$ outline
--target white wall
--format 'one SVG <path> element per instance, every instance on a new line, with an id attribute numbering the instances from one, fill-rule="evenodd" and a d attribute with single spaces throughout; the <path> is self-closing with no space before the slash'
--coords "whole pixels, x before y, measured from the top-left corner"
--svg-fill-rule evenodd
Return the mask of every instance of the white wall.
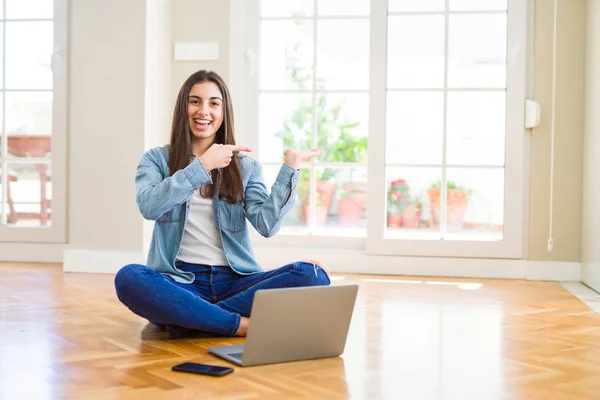
<path id="1" fill-rule="evenodd" d="M 229 60 L 230 0 L 211 1 L 207 0 L 174 0 L 172 12 L 173 30 L 173 42 L 216 42 L 219 47 L 219 59 L 207 61 L 174 61 L 172 67 L 172 84 L 173 98 L 175 98 L 183 82 L 193 73 L 202 69 L 212 70 L 218 73 L 227 82 L 229 78 Z"/>
<path id="2" fill-rule="evenodd" d="M 64 257 L 65 270 L 102 271 L 108 268 L 113 270 L 128 262 L 141 262 L 151 237 L 152 223 L 143 220 L 136 205 L 134 180 L 137 165 L 142 154 L 148 148 L 164 144 L 168 141 L 172 109 L 171 88 L 171 0 L 80 0 L 71 2 L 71 27 L 69 37 L 71 45 L 69 110 L 70 117 L 69 138 L 70 147 L 69 170 L 69 226 L 68 242 Z"/>
<path id="3" fill-rule="evenodd" d="M 600 165 L 600 67 L 600 0 L 588 0 L 587 7 L 586 63 L 585 123 L 584 168 L 583 189 L 582 253 L 582 281 L 600 292 Z"/>
<path id="4" fill-rule="evenodd" d="M 94 272 L 111 271 L 127 262 L 141 262 L 151 237 L 153 223 L 142 219 L 136 204 L 134 180 L 136 168 L 142 153 L 148 148 L 168 143 L 175 96 L 184 80 L 192 73 L 203 68 L 214 70 L 228 79 L 229 30 L 229 1 L 179 0 L 71 0 L 69 41 L 71 45 L 69 109 L 70 117 L 69 138 L 70 148 L 68 185 L 69 189 L 68 238 L 64 259 L 65 269 Z M 221 56 L 219 60 L 205 62 L 173 61 L 173 42 L 217 42 Z"/>
<path id="5" fill-rule="evenodd" d="M 542 261 L 581 261 L 581 217 L 583 130 L 583 110 L 585 42 L 585 0 L 558 0 L 557 19 L 557 47 L 555 137 L 554 169 L 553 235 L 554 247 L 551 252 L 546 248 L 549 237 L 550 191 L 552 90 L 553 26 L 554 1 L 549 0 L 535 0 L 534 54 L 533 79 L 534 89 L 533 98 L 541 104 L 541 123 L 531 134 L 530 153 L 529 259 Z"/>
<path id="6" fill-rule="evenodd" d="M 68 210 L 68 240 L 70 249 L 124 251 L 142 251 L 142 221 L 135 202 L 135 188 L 133 183 L 136 166 L 144 149 L 145 109 L 145 60 L 146 0 L 71 0 L 70 7 L 69 117 Z"/>

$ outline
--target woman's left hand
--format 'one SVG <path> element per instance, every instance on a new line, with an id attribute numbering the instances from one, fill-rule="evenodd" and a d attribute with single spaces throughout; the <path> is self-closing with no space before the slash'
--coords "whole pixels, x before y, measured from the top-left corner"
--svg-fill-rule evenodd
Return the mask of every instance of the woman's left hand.
<path id="1" fill-rule="evenodd" d="M 298 151 L 294 149 L 289 149 L 284 152 L 284 162 L 288 165 L 295 169 L 298 169 L 302 161 L 307 161 L 321 154 L 323 150 L 319 148 L 308 150 Z"/>

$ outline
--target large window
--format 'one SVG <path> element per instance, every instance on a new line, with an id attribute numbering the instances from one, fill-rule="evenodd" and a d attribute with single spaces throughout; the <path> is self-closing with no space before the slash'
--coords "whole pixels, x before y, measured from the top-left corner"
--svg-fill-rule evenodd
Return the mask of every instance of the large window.
<path id="1" fill-rule="evenodd" d="M 364 237 L 367 251 L 378 254 L 435 255 L 520 257 L 522 249 L 523 181 L 523 104 L 525 97 L 526 1 L 486 0 L 353 0 L 349 1 L 315 0 L 296 1 L 252 0 L 245 4 L 243 45 L 246 56 L 240 72 L 243 84 L 243 131 L 256 133 L 254 155 L 265 165 L 265 181 L 272 182 L 281 164 L 281 155 L 286 147 L 305 148 L 322 147 L 325 154 L 304 167 L 295 206 L 281 232 L 324 243 L 333 238 Z"/>
<path id="2" fill-rule="evenodd" d="M 342 2 L 286 2 L 264 1 L 262 5 L 260 37 L 259 119 L 258 123 L 260 160 L 265 164 L 265 179 L 272 182 L 280 166 L 283 150 L 290 147 L 302 149 L 321 147 L 324 151 L 318 162 L 305 166 L 302 173 L 295 207 L 286 220 L 283 230 L 300 234 L 308 233 L 328 235 L 335 234 L 366 235 L 366 193 L 369 98 L 369 2 L 355 2 L 355 6 L 348 7 Z"/>
<path id="3" fill-rule="evenodd" d="M 65 198 L 64 183 L 65 179 L 66 101 L 66 1 L 38 0 L 34 1 L 4 0 L 0 2 L 0 53 L 2 57 L 0 68 L 0 185 L 1 189 L 0 232 L 0 241 L 36 241 L 63 242 L 65 238 Z"/>

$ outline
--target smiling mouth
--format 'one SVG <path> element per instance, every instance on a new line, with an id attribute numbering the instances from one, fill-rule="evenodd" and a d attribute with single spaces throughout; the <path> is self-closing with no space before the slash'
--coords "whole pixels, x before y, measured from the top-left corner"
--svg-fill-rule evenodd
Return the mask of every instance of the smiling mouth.
<path id="1" fill-rule="evenodd" d="M 207 126 L 213 121 L 206 119 L 195 119 L 193 120 L 196 125 L 203 126 Z"/>

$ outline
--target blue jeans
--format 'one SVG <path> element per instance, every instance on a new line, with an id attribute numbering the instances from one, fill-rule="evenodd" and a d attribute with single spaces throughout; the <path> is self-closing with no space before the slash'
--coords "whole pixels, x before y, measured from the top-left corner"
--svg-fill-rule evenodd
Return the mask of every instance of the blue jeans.
<path id="1" fill-rule="evenodd" d="M 172 325 L 230 336 L 234 336 L 239 327 L 241 316 L 249 317 L 256 290 L 306 286 L 325 286 L 331 283 L 327 273 L 319 266 L 310 262 L 296 262 L 274 270 L 247 275 L 240 275 L 227 266 L 214 266 L 184 263 L 179 261 L 176 264 L 179 269 L 194 273 L 196 279 L 192 284 L 178 283 L 168 276 L 144 265 L 132 264 L 123 267 L 115 276 L 115 287 L 119 300 L 134 313 L 156 324 Z"/>

